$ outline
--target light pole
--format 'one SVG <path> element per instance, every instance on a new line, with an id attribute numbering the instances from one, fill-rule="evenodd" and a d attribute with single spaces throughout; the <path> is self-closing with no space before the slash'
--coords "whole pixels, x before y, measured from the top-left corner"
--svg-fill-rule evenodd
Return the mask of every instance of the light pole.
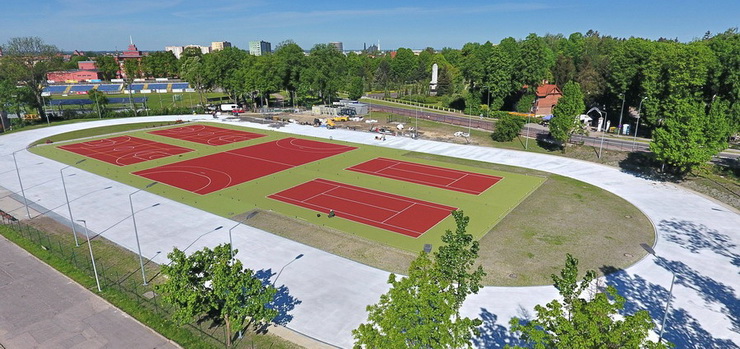
<path id="1" fill-rule="evenodd" d="M 69 199 L 65 181 L 63 171 L 73 165 L 69 165 L 60 169 L 60 175 L 63 185 L 64 192 L 67 205 L 71 224 L 72 226 L 73 234 L 76 247 L 80 247 L 79 246 L 76 229 Z M 87 160 L 86 158 L 81 160 L 77 161 L 74 165 L 77 165 Z"/>
<path id="2" fill-rule="evenodd" d="M 607 112 L 605 111 L 602 113 L 605 114 L 601 117 L 603 117 L 602 129 L 602 133 L 599 151 L 598 158 L 600 159 L 602 155 L 602 151 L 606 129 Z M 597 110 L 601 115 L 601 111 L 597 109 Z"/>
<path id="3" fill-rule="evenodd" d="M 85 232 L 87 240 L 93 268 L 96 281 L 97 288 L 99 292 L 102 292 L 98 276 L 94 257 L 88 230 L 86 223 L 86 220 L 77 220 L 78 222 L 82 222 L 85 228 Z"/>
<path id="4" fill-rule="evenodd" d="M 257 214 L 257 210 L 249 214 L 240 221 L 235 225 L 229 229 L 229 236 L 230 252 L 232 260 L 234 258 L 233 249 L 232 230 L 242 224 L 247 220 L 253 217 Z"/>
<path id="5" fill-rule="evenodd" d="M 135 213 L 133 205 L 132 196 L 137 193 L 144 189 L 147 189 L 157 184 L 159 182 L 153 182 L 142 188 L 137 190 L 129 195 L 130 207 L 131 207 L 132 219 L 134 227 L 136 241 L 139 258 L 141 271 L 143 280 L 143 285 L 147 285 L 147 283 L 143 261 L 138 233 L 135 217 Z"/>
<path id="6" fill-rule="evenodd" d="M 222 226 L 218 226 L 212 230 L 200 235 L 200 236 L 196 238 L 193 242 L 184 249 L 181 251 L 184 252 L 195 244 L 198 240 L 204 236 L 221 229 L 224 227 Z"/>
<path id="7" fill-rule="evenodd" d="M 281 274 L 286 267 L 304 256 L 304 254 L 299 254 L 292 260 L 282 267 L 278 274 L 276 276 L 275 280 L 273 280 L 272 285 L 274 286 L 276 283 Z"/>
<path id="8" fill-rule="evenodd" d="M 639 124 L 641 116 L 640 114 L 641 110 L 641 106 L 644 100 L 645 100 L 649 97 L 645 96 L 647 97 L 642 98 L 639 105 L 637 115 L 636 117 L 637 119 L 636 125 L 635 132 L 633 139 L 632 151 L 636 150 L 635 149 L 636 140 L 637 134 L 639 128 Z"/>
<path id="9" fill-rule="evenodd" d="M 661 322 L 661 328 L 659 334 L 659 338 L 658 343 L 662 343 L 663 334 L 665 329 L 665 325 L 672 298 L 672 293 L 675 282 L 676 276 L 675 272 L 669 269 L 672 275 L 671 284 L 669 290 L 669 294 L 664 311 L 663 318 Z M 654 250 L 648 245 L 644 243 L 639 244 L 649 253 L 655 257 L 659 258 Z"/>
<path id="10" fill-rule="evenodd" d="M 23 148 L 22 150 L 18 150 L 12 153 L 17 174 L 21 190 L 21 191 L 24 201 L 25 206 L 27 213 L 28 218 L 30 219 L 31 217 L 29 209 L 28 204 L 24 191 L 24 189 L 21 177 L 19 172 L 19 168 L 17 163 L 16 156 L 15 154 L 20 151 L 24 150 Z"/>
<path id="11" fill-rule="evenodd" d="M 620 112 L 620 116 L 618 126 L 618 134 L 621 134 L 622 132 L 622 119 L 625 102 L 626 96 L 626 92 L 621 95 L 622 97 L 622 104 Z"/>

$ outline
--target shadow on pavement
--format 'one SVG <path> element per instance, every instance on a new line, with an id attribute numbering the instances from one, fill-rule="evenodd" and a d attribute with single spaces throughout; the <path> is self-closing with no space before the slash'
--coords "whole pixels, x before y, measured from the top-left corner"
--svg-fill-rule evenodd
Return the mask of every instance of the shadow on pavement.
<path id="1" fill-rule="evenodd" d="M 284 285 L 279 286 L 275 286 L 277 291 L 272 301 L 268 306 L 269 308 L 277 310 L 279 314 L 271 321 L 275 324 L 285 326 L 293 319 L 293 316 L 288 313 L 303 302 L 290 295 L 288 287 Z M 255 272 L 255 277 L 261 280 L 264 284 L 268 285 L 271 284 L 270 279 L 276 274 L 270 269 L 262 269 Z"/>

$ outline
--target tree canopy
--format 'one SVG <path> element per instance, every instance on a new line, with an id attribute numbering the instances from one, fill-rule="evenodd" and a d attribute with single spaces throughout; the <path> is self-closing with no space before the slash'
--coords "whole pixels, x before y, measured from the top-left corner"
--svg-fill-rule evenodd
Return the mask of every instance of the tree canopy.
<path id="1" fill-rule="evenodd" d="M 205 248 L 188 256 L 177 248 L 167 254 L 172 263 L 162 266 L 162 274 L 166 276 L 166 281 L 155 287 L 165 301 L 175 306 L 174 320 L 180 323 L 187 323 L 204 316 L 216 321 L 222 321 L 226 325 L 228 346 L 232 343 L 230 339 L 235 329 L 241 329 L 246 318 L 256 326 L 271 321 L 279 313 L 268 305 L 273 301 L 277 289 L 255 277 L 253 270 L 243 268 L 241 261 L 232 258 L 230 244 L 222 244 L 213 249 Z M 239 252 L 235 249 L 234 254 Z"/>
<path id="2" fill-rule="evenodd" d="M 410 265 L 407 277 L 399 278 L 391 273 L 388 282 L 392 288 L 381 297 L 378 303 L 367 307 L 368 321 L 353 331 L 356 348 L 452 348 L 471 347 L 471 340 L 477 333 L 481 320 L 460 317 L 459 311 L 465 298 L 481 288 L 481 278 L 485 275 L 481 267 L 474 267 L 478 254 L 478 244 L 471 235 L 465 232 L 469 219 L 460 211 L 455 211 L 454 215 L 457 227 L 455 231 L 447 230 L 443 238 L 445 245 L 432 255 L 423 251 Z"/>
<path id="3" fill-rule="evenodd" d="M 535 306 L 536 316 L 530 321 L 514 318 L 510 322 L 511 330 L 532 347 L 540 349 L 603 348 L 669 348 L 665 344 L 650 341 L 647 336 L 655 326 L 647 310 L 640 310 L 633 314 L 623 314 L 625 299 L 621 297 L 613 286 L 607 286 L 604 292 L 599 292 L 589 298 L 583 298 L 596 276 L 594 271 L 587 271 L 579 281 L 578 260 L 568 253 L 564 268 L 559 275 L 552 275 L 554 285 L 560 293 L 562 300 L 554 300 L 543 306 L 539 305 Z"/>

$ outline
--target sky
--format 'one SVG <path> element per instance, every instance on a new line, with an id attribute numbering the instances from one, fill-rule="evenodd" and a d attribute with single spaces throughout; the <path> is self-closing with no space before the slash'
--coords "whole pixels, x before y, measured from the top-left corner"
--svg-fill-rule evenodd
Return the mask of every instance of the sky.
<path id="1" fill-rule="evenodd" d="M 585 33 L 589 30 L 616 37 L 670 38 L 685 42 L 702 37 L 706 32 L 719 33 L 740 25 L 740 0 L 595 0 L 503 1 L 492 0 L 422 1 L 353 1 L 315 0 L 310 1 L 268 0 L 1 0 L 0 5 L 0 44 L 6 44 L 10 38 L 36 36 L 62 50 L 107 51 L 127 49 L 130 37 L 140 50 L 151 51 L 164 50 L 164 46 L 201 45 L 207 46 L 214 41 L 228 41 L 238 48 L 248 49 L 248 41 L 262 40 L 272 43 L 273 47 L 286 40 L 292 40 L 307 51 L 317 43 L 342 42 L 345 50 L 358 50 L 379 42 L 382 50 L 391 50 L 403 47 L 414 49 L 451 47 L 460 48 L 467 42 L 499 42 L 504 38 L 524 39 L 529 33 L 570 35 L 575 32 Z"/>

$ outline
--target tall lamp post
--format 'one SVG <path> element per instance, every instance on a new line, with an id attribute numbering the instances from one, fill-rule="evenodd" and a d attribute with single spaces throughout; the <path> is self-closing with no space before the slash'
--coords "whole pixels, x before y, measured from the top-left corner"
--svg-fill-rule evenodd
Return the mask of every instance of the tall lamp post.
<path id="1" fill-rule="evenodd" d="M 669 294 L 664 311 L 663 318 L 661 322 L 661 328 L 659 334 L 659 338 L 658 343 L 662 342 L 663 335 L 668 312 L 669 312 L 672 298 L 672 293 L 675 282 L 676 276 L 675 272 L 669 269 L 672 275 L 671 284 L 669 290 Z M 657 258 L 659 258 L 654 250 L 648 245 L 644 243 L 639 244 L 650 254 Z"/>
<path id="2" fill-rule="evenodd" d="M 99 280 L 98 276 L 94 257 L 88 230 L 86 223 L 86 220 L 77 220 L 78 222 L 82 222 L 84 226 L 90 254 L 94 272 L 97 288 L 100 293 L 102 291 Z"/>
<path id="3" fill-rule="evenodd" d="M 87 160 L 88 159 L 84 159 L 77 161 L 74 165 L 70 165 L 63 167 L 60 171 L 60 175 L 62 182 L 66 201 L 68 209 L 70 220 L 72 226 L 72 230 L 76 247 L 80 247 L 79 246 L 76 229 L 69 199 L 65 181 L 63 173 L 64 170 L 72 166 L 77 165 Z"/>
<path id="4" fill-rule="evenodd" d="M 624 106 L 625 104 L 626 92 L 622 94 L 621 95 L 622 99 L 622 103 L 620 111 L 620 116 L 618 126 L 618 130 L 617 134 L 621 134 L 622 132 L 622 121 Z"/>
<path id="5" fill-rule="evenodd" d="M 247 220 L 253 217 L 257 214 L 257 211 L 253 211 L 255 212 L 250 213 L 235 225 L 229 229 L 229 239 L 230 249 L 231 259 L 233 259 L 234 258 L 233 249 L 232 230 L 242 224 Z"/>
<path id="6" fill-rule="evenodd" d="M 26 208 L 27 216 L 30 220 L 31 217 L 28 205 L 27 199 L 24 192 L 24 189 L 21 177 L 19 171 L 19 169 L 16 158 L 16 153 L 26 149 L 22 149 L 14 152 L 12 154 L 14 161 L 15 167 L 17 174 L 21 190 L 21 191 L 24 201 L 25 208 Z"/>
<path id="7" fill-rule="evenodd" d="M 129 195 L 130 206 L 132 215 L 132 219 L 134 227 L 136 242 L 140 265 L 143 281 L 143 285 L 147 285 L 147 283 L 141 250 L 137 226 L 135 218 L 135 213 L 133 205 L 132 196 L 137 193 L 144 189 L 147 189 L 157 184 L 159 182 L 153 182 L 142 188 L 137 190 Z"/>
<path id="8" fill-rule="evenodd" d="M 633 141 L 632 150 L 634 151 L 635 149 L 637 133 L 638 133 L 640 119 L 641 117 L 640 111 L 641 113 L 641 106 L 644 100 L 648 99 L 648 97 L 646 96 L 641 99 L 638 109 L 637 115 L 637 119 L 634 137 L 633 136 Z"/>
<path id="9" fill-rule="evenodd" d="M 602 150 L 604 141 L 604 137 L 606 132 L 606 130 L 607 112 L 605 111 L 604 110 L 602 118 L 603 116 L 602 130 L 601 128 L 602 133 L 599 151 L 598 158 L 600 159 L 602 155 Z M 598 111 L 600 115 L 602 113 L 598 108 L 597 111 Z"/>

